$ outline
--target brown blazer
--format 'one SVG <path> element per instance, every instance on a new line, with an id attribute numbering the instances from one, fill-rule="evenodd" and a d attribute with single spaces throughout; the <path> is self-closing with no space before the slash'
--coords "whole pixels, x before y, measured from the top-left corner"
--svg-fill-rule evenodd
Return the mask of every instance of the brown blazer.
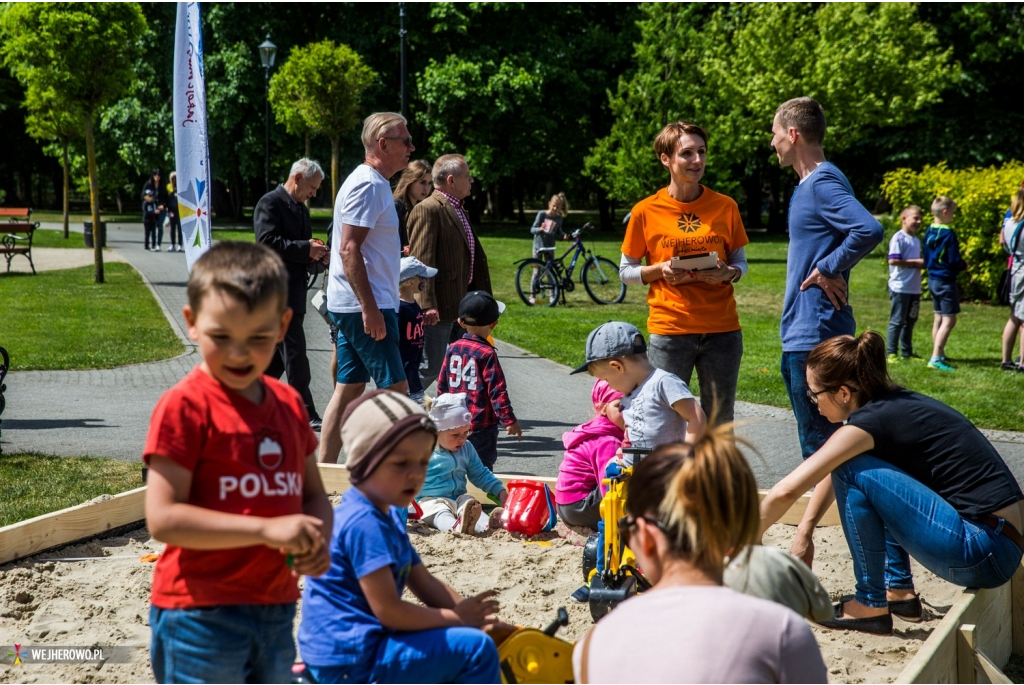
<path id="1" fill-rule="evenodd" d="M 470 259 L 469 246 L 464 229 L 455 210 L 444 195 L 435 192 L 414 207 L 408 215 L 407 224 L 410 246 L 410 255 L 416 257 L 425 264 L 438 269 L 438 274 L 433 279 L 428 279 L 424 291 L 415 297 L 424 310 L 437 308 L 440 320 L 453 320 L 458 318 L 459 304 L 469 290 L 482 290 L 492 292 L 486 255 L 474 229 L 475 245 L 474 280 L 470 284 L 469 277 Z"/>

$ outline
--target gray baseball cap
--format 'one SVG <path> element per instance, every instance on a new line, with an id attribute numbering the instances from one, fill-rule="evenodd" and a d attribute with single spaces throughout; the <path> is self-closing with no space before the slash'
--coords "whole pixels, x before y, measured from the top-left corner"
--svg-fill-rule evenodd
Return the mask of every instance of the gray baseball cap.
<path id="1" fill-rule="evenodd" d="M 422 276 L 426 278 L 432 278 L 437 275 L 438 269 L 424 265 L 417 257 L 402 257 L 400 264 L 400 273 L 399 282 L 418 276 Z"/>
<path id="2" fill-rule="evenodd" d="M 570 375 L 587 371 L 590 364 L 594 362 L 612 358 L 644 353 L 648 350 L 643 336 L 635 326 L 626 322 L 612 321 L 601 325 L 592 331 L 588 336 L 586 347 L 586 361 L 579 367 L 572 371 Z"/>

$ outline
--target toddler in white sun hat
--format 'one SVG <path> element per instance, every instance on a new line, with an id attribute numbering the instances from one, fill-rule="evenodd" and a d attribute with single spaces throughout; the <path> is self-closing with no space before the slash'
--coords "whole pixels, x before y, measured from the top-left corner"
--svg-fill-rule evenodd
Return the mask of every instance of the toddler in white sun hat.
<path id="1" fill-rule="evenodd" d="M 467 407 L 465 393 L 441 394 L 431 401 L 427 398 L 428 414 L 438 428 L 438 440 L 429 462 L 426 480 L 417 498 L 423 512 L 422 520 L 438 530 L 472 534 L 485 531 L 492 527 L 500 527 L 501 507 L 496 508 L 489 517 L 484 515 L 480 502 L 467 493 L 467 479 L 504 506 L 508 494 L 501 481 L 484 466 L 474 446 L 468 439 L 471 433 L 472 416 Z"/>

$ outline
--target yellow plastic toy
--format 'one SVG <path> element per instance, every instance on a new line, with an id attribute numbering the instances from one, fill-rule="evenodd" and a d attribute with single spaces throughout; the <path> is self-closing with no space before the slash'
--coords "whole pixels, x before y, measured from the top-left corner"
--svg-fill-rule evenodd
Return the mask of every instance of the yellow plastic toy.
<path id="1" fill-rule="evenodd" d="M 520 628 L 504 639 L 498 646 L 499 659 L 503 683 L 574 683 L 572 660 L 573 644 L 555 637 L 559 628 L 568 624 L 568 613 L 562 606 L 558 611 L 558 618 L 543 630 L 531 628 Z"/>

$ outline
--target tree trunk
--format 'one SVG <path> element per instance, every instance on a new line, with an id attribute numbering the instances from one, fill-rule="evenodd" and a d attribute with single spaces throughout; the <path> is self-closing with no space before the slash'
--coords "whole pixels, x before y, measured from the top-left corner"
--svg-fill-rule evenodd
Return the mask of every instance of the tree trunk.
<path id="1" fill-rule="evenodd" d="M 338 168 L 340 152 L 340 137 L 336 136 L 331 139 L 331 187 L 332 191 L 331 198 L 336 198 L 338 190 L 338 186 L 337 182 L 338 176 Z"/>
<path id="2" fill-rule="evenodd" d="M 63 235 L 65 239 L 69 239 L 69 159 L 68 150 L 69 144 L 67 140 L 63 140 L 63 145 Z"/>
<path id="3" fill-rule="evenodd" d="M 612 204 L 603 188 L 599 187 L 596 192 L 599 211 L 599 222 L 600 230 L 605 231 L 609 231 L 614 230 L 614 217 Z"/>
<path id="4" fill-rule="evenodd" d="M 100 284 L 104 283 L 104 268 L 101 242 L 100 209 L 99 203 L 96 155 L 93 124 L 93 112 L 86 112 L 84 124 L 86 138 L 88 173 L 92 222 L 95 270 L 94 275 L 94 282 Z"/>
<path id="5" fill-rule="evenodd" d="M 309 132 L 310 131 L 306 131 L 305 136 L 305 158 L 309 159 L 311 155 L 311 136 Z"/>

